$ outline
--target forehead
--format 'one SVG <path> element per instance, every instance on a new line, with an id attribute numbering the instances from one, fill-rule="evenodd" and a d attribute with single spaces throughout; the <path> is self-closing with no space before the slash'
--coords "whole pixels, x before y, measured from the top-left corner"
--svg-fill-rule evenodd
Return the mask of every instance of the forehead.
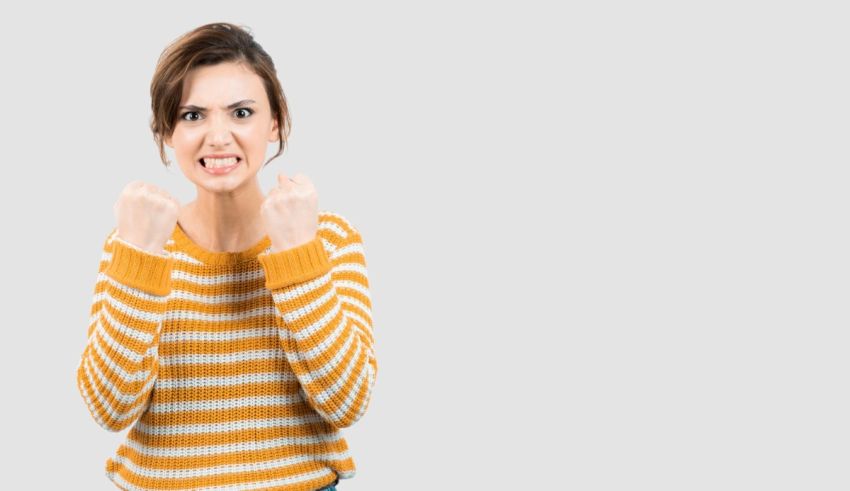
<path id="1" fill-rule="evenodd" d="M 242 64 L 228 62 L 215 65 L 196 67 L 189 72 L 184 79 L 181 104 L 194 104 L 204 106 L 211 102 L 230 103 L 237 100 L 251 98 L 262 104 L 267 101 L 262 78 Z"/>

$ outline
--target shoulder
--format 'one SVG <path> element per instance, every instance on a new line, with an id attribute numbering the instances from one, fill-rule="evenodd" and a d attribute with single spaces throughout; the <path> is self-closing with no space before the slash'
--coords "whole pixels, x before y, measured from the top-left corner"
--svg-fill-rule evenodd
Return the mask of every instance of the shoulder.
<path id="1" fill-rule="evenodd" d="M 337 245 L 347 243 L 360 238 L 360 232 L 347 217 L 337 211 L 325 210 L 319 210 L 319 235 L 332 244 Z"/>
<path id="2" fill-rule="evenodd" d="M 354 235 L 359 235 L 359 231 L 347 217 L 337 211 L 323 210 L 319 212 L 319 222 L 320 228 L 326 229 L 330 231 L 344 239 Z"/>

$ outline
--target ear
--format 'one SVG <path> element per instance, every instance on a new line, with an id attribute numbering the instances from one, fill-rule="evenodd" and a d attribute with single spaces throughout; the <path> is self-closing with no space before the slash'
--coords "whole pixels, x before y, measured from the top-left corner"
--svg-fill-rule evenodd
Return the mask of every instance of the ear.
<path id="1" fill-rule="evenodd" d="M 275 142 L 279 140 L 278 129 L 278 121 L 275 117 L 272 122 L 273 122 L 270 132 L 268 141 L 271 142 Z"/>
<path id="2" fill-rule="evenodd" d="M 169 147 L 173 149 L 173 147 L 171 143 L 171 137 L 165 137 L 164 139 L 163 137 L 163 142 Z"/>

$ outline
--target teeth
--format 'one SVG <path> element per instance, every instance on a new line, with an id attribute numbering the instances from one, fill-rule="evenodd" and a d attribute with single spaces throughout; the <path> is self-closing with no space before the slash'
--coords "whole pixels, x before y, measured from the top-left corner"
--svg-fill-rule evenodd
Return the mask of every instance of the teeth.
<path id="1" fill-rule="evenodd" d="M 231 157 L 229 158 L 218 159 L 216 158 L 206 158 L 202 159 L 204 162 L 206 167 L 211 168 L 224 167 L 234 165 L 237 161 L 237 157 Z"/>

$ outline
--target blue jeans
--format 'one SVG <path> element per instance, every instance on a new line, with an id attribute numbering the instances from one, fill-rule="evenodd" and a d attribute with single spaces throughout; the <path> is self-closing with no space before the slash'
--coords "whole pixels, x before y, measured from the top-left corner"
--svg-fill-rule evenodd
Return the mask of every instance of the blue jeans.
<path id="1" fill-rule="evenodd" d="M 339 482 L 339 481 L 338 477 L 334 482 L 327 486 L 319 489 L 315 491 L 337 491 L 336 486 Z"/>

